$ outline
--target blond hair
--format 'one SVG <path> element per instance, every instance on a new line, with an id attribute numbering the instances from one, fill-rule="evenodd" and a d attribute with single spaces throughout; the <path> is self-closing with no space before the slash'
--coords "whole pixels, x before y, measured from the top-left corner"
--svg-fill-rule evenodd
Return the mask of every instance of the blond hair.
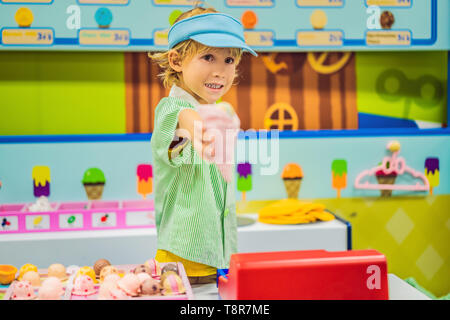
<path id="1" fill-rule="evenodd" d="M 149 52 L 148 56 L 163 70 L 158 76 L 162 81 L 165 88 L 170 88 L 173 84 L 180 85 L 180 74 L 170 66 L 168 56 L 170 49 L 169 51 L 153 53 Z M 192 57 L 197 54 L 201 54 L 211 49 L 212 48 L 190 39 L 180 42 L 172 48 L 177 51 L 180 57 L 181 61 Z M 184 19 L 201 14 L 212 13 L 217 13 L 218 11 L 211 7 L 205 8 L 197 6 L 192 9 L 181 14 L 175 21 L 175 23 Z M 238 48 L 229 48 L 231 57 L 235 59 L 236 65 L 239 64 L 242 54 L 242 49 Z"/>

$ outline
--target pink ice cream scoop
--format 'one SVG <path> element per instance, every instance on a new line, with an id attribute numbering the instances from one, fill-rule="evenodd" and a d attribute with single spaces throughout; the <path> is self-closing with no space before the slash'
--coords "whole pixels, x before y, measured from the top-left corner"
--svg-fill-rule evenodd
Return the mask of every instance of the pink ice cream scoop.
<path id="1" fill-rule="evenodd" d="M 140 284 L 139 277 L 136 275 L 131 273 L 127 273 L 124 277 L 117 281 L 117 286 L 122 290 L 128 295 L 131 296 L 138 296 L 138 295 L 140 291 Z"/>
<path id="2" fill-rule="evenodd" d="M 36 298 L 33 288 L 30 282 L 28 281 L 16 281 L 18 282 L 14 282 L 13 291 L 11 297 L 12 300 L 30 300 Z"/>
<path id="3" fill-rule="evenodd" d="M 107 275 L 104 279 L 103 282 L 113 282 L 114 284 L 119 280 L 120 280 L 121 277 L 117 274 L 111 274 Z"/>
<path id="4" fill-rule="evenodd" d="M 101 285 L 99 289 L 99 293 L 98 298 L 100 300 L 125 300 L 130 298 L 128 295 L 117 286 L 117 281 L 114 281 L 114 279 L 108 279 L 109 275 Z"/>
<path id="5" fill-rule="evenodd" d="M 91 277 L 90 277 L 86 275 L 80 275 L 75 279 L 74 284 L 74 286 L 72 292 L 73 295 L 84 296 L 92 295 L 92 294 L 96 293 L 96 291 L 94 287 L 94 283 Z"/>
<path id="6" fill-rule="evenodd" d="M 150 275 L 154 278 L 161 276 L 161 268 L 157 260 L 153 259 L 150 259 L 146 261 L 144 265 L 148 267 L 150 270 Z"/>
<path id="7" fill-rule="evenodd" d="M 38 292 L 38 299 L 41 300 L 60 300 L 62 295 L 64 294 L 63 286 L 59 278 L 54 277 L 50 277 L 43 281 L 43 282 Z"/>
<path id="8" fill-rule="evenodd" d="M 234 154 L 237 140 L 237 136 L 240 130 L 240 120 L 229 103 L 223 102 L 217 104 L 203 105 L 198 106 L 196 110 L 202 119 L 206 130 L 204 134 L 214 136 L 215 155 L 209 159 L 211 162 L 215 163 L 224 179 L 228 182 L 230 182 L 232 178 L 233 165 L 234 161 Z"/>
<path id="9" fill-rule="evenodd" d="M 144 295 L 159 295 L 161 290 L 160 282 L 157 280 L 152 278 L 148 278 L 150 279 L 146 279 L 142 284 L 141 282 L 141 293 Z"/>
<path id="10" fill-rule="evenodd" d="M 186 292 L 186 290 L 183 284 L 181 279 L 177 274 L 173 273 L 165 277 L 165 278 L 162 284 L 162 293 L 165 295 L 173 295 L 182 294 Z"/>
<path id="11" fill-rule="evenodd" d="M 143 282 L 148 279 L 152 279 L 151 277 L 148 273 L 142 272 L 140 273 L 138 273 L 137 276 L 139 279 L 140 284 L 141 286 Z"/>

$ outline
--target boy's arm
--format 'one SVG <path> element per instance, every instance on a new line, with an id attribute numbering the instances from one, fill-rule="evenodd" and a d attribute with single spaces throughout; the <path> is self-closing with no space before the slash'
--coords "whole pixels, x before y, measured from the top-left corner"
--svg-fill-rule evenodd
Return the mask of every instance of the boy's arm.
<path id="1" fill-rule="evenodd" d="M 192 109 L 184 109 L 179 113 L 178 124 L 176 132 L 175 131 L 176 140 L 183 139 L 180 143 L 176 142 L 177 148 L 180 151 L 187 143 L 187 139 L 190 140 L 194 148 L 199 154 L 203 158 L 207 159 L 214 156 L 215 152 L 213 143 L 215 138 L 211 137 L 212 138 L 208 139 L 205 134 L 205 130 L 202 119 L 196 111 Z"/>

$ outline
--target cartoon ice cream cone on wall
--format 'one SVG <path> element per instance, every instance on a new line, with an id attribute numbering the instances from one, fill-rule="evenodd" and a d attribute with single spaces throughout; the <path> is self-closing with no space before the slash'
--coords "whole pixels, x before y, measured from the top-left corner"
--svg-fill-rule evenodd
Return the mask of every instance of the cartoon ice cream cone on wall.
<path id="1" fill-rule="evenodd" d="M 425 175 L 429 182 L 430 186 L 430 195 L 433 195 L 433 187 L 437 187 L 439 184 L 439 159 L 437 158 L 427 158 L 425 161 Z"/>
<path id="2" fill-rule="evenodd" d="M 142 195 L 145 200 L 147 195 L 152 193 L 152 166 L 148 164 L 140 164 L 137 168 L 137 192 Z"/>
<path id="3" fill-rule="evenodd" d="M 398 175 L 396 171 L 393 171 L 387 174 L 382 169 L 377 171 L 376 171 L 375 175 L 377 180 L 379 184 L 395 184 L 395 181 Z M 389 143 L 388 148 L 392 153 L 397 153 L 400 149 L 400 144 L 396 141 Z M 386 190 L 380 190 L 382 198 L 383 197 L 390 197 L 392 194 L 392 190 Z M 386 169 L 390 169 L 390 163 L 388 160 L 386 164 Z"/>
<path id="4" fill-rule="evenodd" d="M 340 159 L 335 159 L 332 163 L 332 187 L 337 190 L 337 198 L 340 198 L 341 194 L 341 189 L 345 189 L 346 188 L 347 180 L 347 164 L 346 160 Z"/>
<path id="5" fill-rule="evenodd" d="M 82 182 L 85 188 L 86 194 L 89 200 L 97 200 L 101 199 L 104 188 L 105 182 L 106 182 L 105 177 L 103 173 L 100 169 L 96 168 L 90 168 L 85 171 Z"/>
<path id="6" fill-rule="evenodd" d="M 281 176 L 284 182 L 285 188 L 289 199 L 290 198 L 297 199 L 301 185 L 303 177 L 303 173 L 302 169 L 298 164 L 294 163 L 288 163 L 284 168 Z"/>

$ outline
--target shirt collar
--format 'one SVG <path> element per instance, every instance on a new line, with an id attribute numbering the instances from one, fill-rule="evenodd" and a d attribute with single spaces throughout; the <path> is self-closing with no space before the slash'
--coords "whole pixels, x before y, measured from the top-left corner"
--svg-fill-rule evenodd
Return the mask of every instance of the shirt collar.
<path id="1" fill-rule="evenodd" d="M 194 108 L 197 108 L 200 104 L 193 96 L 186 91 L 180 87 L 174 84 L 175 85 L 172 85 L 169 95 L 170 97 L 174 97 L 183 99 L 190 103 L 190 104 L 194 106 Z"/>

